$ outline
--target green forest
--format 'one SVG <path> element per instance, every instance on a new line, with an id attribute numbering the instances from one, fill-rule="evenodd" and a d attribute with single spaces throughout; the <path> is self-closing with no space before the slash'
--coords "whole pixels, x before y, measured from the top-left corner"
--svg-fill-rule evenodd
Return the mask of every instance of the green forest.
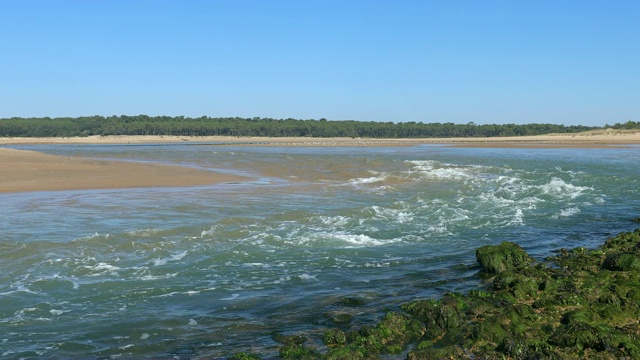
<path id="1" fill-rule="evenodd" d="M 223 118 L 201 117 L 197 118 L 141 115 L 133 116 L 122 115 L 105 117 L 99 116 L 45 118 L 0 118 L 0 137 L 63 137 L 101 135 L 165 135 L 188 136 L 252 136 L 275 137 L 352 137 L 381 138 L 410 138 L 522 136 L 555 133 L 573 133 L 598 129 L 603 127 L 575 126 L 537 123 L 529 124 L 504 124 L 480 125 L 473 123 L 464 124 L 444 123 L 355 121 L 351 120 L 329 121 L 323 118 L 318 120 L 313 119 L 303 120 L 295 119 L 249 118 L 229 117 Z M 629 121 L 623 124 L 618 123 L 607 128 L 622 129 L 631 129 L 640 128 L 640 122 Z"/>

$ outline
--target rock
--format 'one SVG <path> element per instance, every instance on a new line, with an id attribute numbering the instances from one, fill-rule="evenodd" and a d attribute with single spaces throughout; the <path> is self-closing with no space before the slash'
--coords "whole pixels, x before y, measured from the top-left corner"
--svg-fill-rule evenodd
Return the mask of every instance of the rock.
<path id="1" fill-rule="evenodd" d="M 336 324 L 347 324 L 351 322 L 353 317 L 349 314 L 345 313 L 339 313 L 341 314 L 336 314 L 331 317 L 331 321 Z"/>
<path id="2" fill-rule="evenodd" d="M 274 340 L 283 344 L 288 345 L 299 345 L 303 344 L 306 340 L 307 339 L 302 336 L 294 335 L 285 335 L 277 334 L 273 336 Z"/>
<path id="3" fill-rule="evenodd" d="M 286 360 L 293 359 L 320 359 L 321 355 L 315 350 L 302 345 L 294 344 L 289 344 L 279 349 L 280 354 L 281 358 Z"/>
<path id="4" fill-rule="evenodd" d="M 503 326 L 494 321 L 489 320 L 485 320 L 477 325 L 474 329 L 473 336 L 473 341 L 485 341 L 490 342 L 497 346 L 503 342 L 509 335 L 509 331 L 505 330 Z"/>
<path id="5" fill-rule="evenodd" d="M 607 256 L 602 265 L 603 269 L 614 271 L 627 271 L 640 270 L 640 257 L 635 254 L 625 253 L 612 254 Z"/>
<path id="6" fill-rule="evenodd" d="M 364 350 L 360 348 L 346 347 L 338 348 L 333 350 L 326 354 L 323 358 L 325 360 L 363 360 L 369 358 Z"/>
<path id="7" fill-rule="evenodd" d="M 457 335 L 461 327 L 466 324 L 462 310 L 466 308 L 466 303 L 462 302 L 455 294 L 446 294 L 441 301 L 429 300 L 420 300 L 401 305 L 401 308 L 408 313 L 423 321 L 426 327 L 425 338 L 432 339 L 440 338 L 447 334 L 450 335 Z"/>
<path id="8" fill-rule="evenodd" d="M 254 354 L 246 353 L 235 353 L 231 358 L 231 360 L 261 360 L 262 358 Z"/>
<path id="9" fill-rule="evenodd" d="M 342 331 L 338 329 L 331 329 L 326 331 L 325 330 L 323 337 L 323 342 L 327 345 L 329 346 L 334 345 L 342 345 L 346 343 L 346 337 L 343 331 Z"/>
<path id="10" fill-rule="evenodd" d="M 356 297 L 345 297 L 337 301 L 338 306 L 339 305 L 353 307 L 363 306 L 366 303 L 364 299 Z"/>
<path id="11" fill-rule="evenodd" d="M 510 242 L 504 242 L 499 245 L 495 246 L 490 245 L 484 246 L 476 250 L 476 259 L 481 264 L 483 273 L 490 274 L 497 274 L 506 270 L 510 270 L 519 269 L 529 264 L 534 260 L 519 246 Z"/>
<path id="12" fill-rule="evenodd" d="M 424 324 L 404 314 L 395 312 L 389 312 L 375 328 L 375 334 L 386 347 L 399 345 L 403 346 L 423 336 L 426 330 Z"/>
<path id="13" fill-rule="evenodd" d="M 413 351 L 409 352 L 407 356 L 407 360 L 437 360 L 462 359 L 469 358 L 469 356 L 461 347 L 456 346 L 454 347 L 438 348 L 434 348 L 418 350 Z"/>
<path id="14" fill-rule="evenodd" d="M 622 233 L 614 237 L 607 239 L 603 247 L 611 251 L 624 252 L 631 252 L 637 250 L 637 247 L 640 242 L 640 229 L 638 229 L 633 232 L 628 232 Z"/>
<path id="15" fill-rule="evenodd" d="M 609 333 L 613 330 L 609 327 L 603 326 L 595 327 L 583 322 L 571 322 L 573 323 L 561 325 L 555 333 L 548 340 L 550 344 L 568 348 L 574 348 L 583 349 L 587 348 L 596 350 L 597 351 L 605 351 L 613 349 L 608 342 Z"/>

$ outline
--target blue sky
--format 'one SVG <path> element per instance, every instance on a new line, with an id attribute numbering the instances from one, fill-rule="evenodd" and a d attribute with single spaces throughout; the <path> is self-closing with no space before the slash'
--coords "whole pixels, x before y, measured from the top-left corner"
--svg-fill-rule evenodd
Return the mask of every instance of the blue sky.
<path id="1" fill-rule="evenodd" d="M 7 0 L 0 2 L 0 117 L 111 115 L 229 116 L 345 120 L 502 123 L 546 123 L 596 125 L 640 119 L 640 1 L 539 0 L 503 1 L 436 1 L 230 0 L 226 1 L 102 0 L 51 1 Z"/>

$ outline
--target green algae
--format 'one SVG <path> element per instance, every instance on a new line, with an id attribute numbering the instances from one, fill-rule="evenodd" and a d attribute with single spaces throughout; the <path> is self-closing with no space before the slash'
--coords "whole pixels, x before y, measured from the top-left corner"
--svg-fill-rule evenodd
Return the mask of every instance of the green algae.
<path id="1" fill-rule="evenodd" d="M 448 293 L 437 299 L 419 299 L 400 305 L 402 312 L 390 311 L 376 326 L 365 326 L 346 333 L 339 329 L 325 329 L 322 338 L 325 347 L 317 349 L 305 346 L 305 338 L 288 336 L 276 338 L 285 345 L 280 348 L 280 356 L 285 359 L 376 359 L 382 357 L 405 357 L 412 360 L 473 358 L 482 359 L 562 359 L 570 358 L 623 359 L 640 358 L 640 229 L 605 240 L 605 244 L 599 249 L 560 249 L 558 255 L 546 259 L 552 263 L 537 263 L 520 247 L 511 243 L 482 247 L 477 250 L 477 260 L 482 268 L 479 275 L 490 278 L 486 289 L 471 290 L 468 294 Z M 353 303 L 345 300 L 344 305 Z"/>
<path id="2" fill-rule="evenodd" d="M 482 267 L 482 272 L 489 274 L 496 274 L 506 270 L 509 270 L 521 268 L 532 262 L 534 260 L 519 246 L 510 242 L 505 242 L 495 246 L 487 245 L 476 250 L 476 258 Z"/>
<path id="3" fill-rule="evenodd" d="M 249 353 L 236 353 L 238 354 L 234 354 L 231 358 L 231 360 L 259 360 L 262 358 L 258 355 Z"/>
<path id="4" fill-rule="evenodd" d="M 618 254 L 612 254 L 607 256 L 602 266 L 604 270 L 605 269 L 615 271 L 631 271 L 640 269 L 640 257 L 634 254 L 624 253 L 620 253 Z"/>
<path id="5" fill-rule="evenodd" d="M 342 345 L 346 343 L 346 336 L 342 330 L 338 329 L 330 329 L 325 331 L 323 337 L 323 341 L 327 346 L 331 346 Z"/>

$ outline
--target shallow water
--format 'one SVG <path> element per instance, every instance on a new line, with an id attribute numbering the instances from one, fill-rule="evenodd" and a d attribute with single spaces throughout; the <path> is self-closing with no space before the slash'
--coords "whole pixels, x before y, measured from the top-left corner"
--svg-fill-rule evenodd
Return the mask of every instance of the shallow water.
<path id="1" fill-rule="evenodd" d="M 484 285 L 475 275 L 475 247 L 514 240 L 541 261 L 556 248 L 582 246 L 595 247 L 608 236 L 637 227 L 630 219 L 640 216 L 640 147 L 603 149 L 461 149 L 442 146 L 423 146 L 408 148 L 311 148 L 173 145 L 48 145 L 15 147 L 62 155 L 174 164 L 252 176 L 252 182 L 197 187 L 0 194 L 0 355 L 4 358 L 221 358 L 242 350 L 269 356 L 277 355 L 277 344 L 271 339 L 274 333 L 322 333 L 332 312 L 352 312 L 355 326 L 373 323 L 383 312 L 416 297 L 437 297 L 447 291 L 464 291 Z M 363 307 L 346 307 L 338 301 L 346 296 L 364 299 Z"/>

